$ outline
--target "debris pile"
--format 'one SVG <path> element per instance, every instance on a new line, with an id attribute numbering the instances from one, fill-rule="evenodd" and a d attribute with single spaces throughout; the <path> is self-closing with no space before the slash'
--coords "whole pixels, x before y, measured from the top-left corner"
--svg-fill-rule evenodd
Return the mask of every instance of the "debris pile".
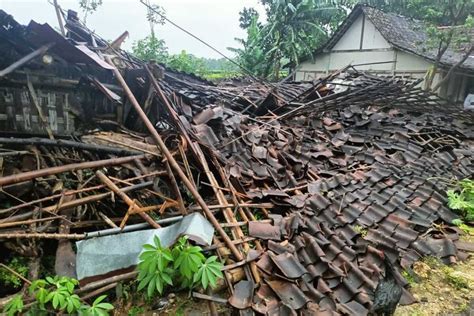
<path id="1" fill-rule="evenodd" d="M 423 256 L 436 256 L 448 264 L 467 258 L 474 245 L 459 241 L 461 231 L 450 223 L 458 217 L 446 207 L 446 178 L 471 178 L 474 171 L 474 116 L 418 88 L 416 81 L 361 73 L 349 67 L 312 83 L 229 83 L 217 86 L 194 76 L 172 71 L 158 64 L 142 62 L 120 49 L 120 41 L 106 42 L 81 24 L 72 10 L 68 14 L 66 38 L 45 24 L 18 25 L 11 16 L 0 10 L 0 70 L 0 154 L 0 245 L 2 260 L 18 255 L 31 258 L 29 279 L 38 278 L 40 258 L 48 254 L 55 257 L 55 274 L 79 277 L 85 293 L 135 276 L 136 249 L 123 248 L 135 257 L 116 262 L 106 254 L 86 252 L 102 236 L 114 245 L 133 231 L 134 240 L 147 240 L 150 227 L 160 231 L 176 222 L 169 243 L 185 233 L 225 261 L 224 272 L 228 301 L 214 295 L 194 294 L 211 302 L 225 303 L 244 312 L 267 314 L 313 313 L 365 315 L 371 310 L 374 290 L 383 274 L 384 256 L 394 264 L 396 281 L 404 287 L 408 285 L 401 272 Z M 193 213 L 201 216 L 203 231 L 193 230 Z M 404 288 L 401 303 L 410 304 L 415 298 Z M 110 266 L 90 267 L 94 259 L 110 262 Z M 79 240 L 77 258 L 72 241 Z"/>

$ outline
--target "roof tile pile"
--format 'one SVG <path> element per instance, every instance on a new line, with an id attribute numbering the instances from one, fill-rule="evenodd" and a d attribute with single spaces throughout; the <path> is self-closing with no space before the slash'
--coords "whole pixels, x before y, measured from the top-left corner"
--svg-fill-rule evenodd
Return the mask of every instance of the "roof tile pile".
<path id="1" fill-rule="evenodd" d="M 232 125 L 233 115 L 221 119 L 224 129 L 218 123 L 212 132 L 222 140 L 216 145 L 229 175 L 240 184 L 240 192 L 259 202 L 271 202 L 279 207 L 270 210 L 284 217 L 273 218 L 273 224 L 249 222 L 249 235 L 266 241 L 267 250 L 256 263 L 265 281 L 254 295 L 254 309 L 262 313 L 274 314 L 303 309 L 308 313 L 330 311 L 345 314 L 367 314 L 371 304 L 371 296 L 382 271 L 380 253 L 384 252 L 393 261 L 399 261 L 397 280 L 406 287 L 407 283 L 400 273 L 423 256 L 437 256 L 447 263 L 466 258 L 469 248 L 459 241 L 460 229 L 447 225 L 457 216 L 446 207 L 446 179 L 471 177 L 474 169 L 473 116 L 468 113 L 451 113 L 427 99 L 411 109 L 404 103 L 397 102 L 405 97 L 400 91 L 393 93 L 402 83 L 378 79 L 393 90 L 391 95 L 378 96 L 379 86 L 363 85 L 340 94 L 326 96 L 333 101 L 319 101 L 291 113 L 294 108 L 289 107 L 267 125 L 252 123 L 243 119 L 240 125 Z M 375 80 L 362 74 L 346 75 L 356 81 Z M 401 303 L 413 302 L 414 298 L 405 289 Z M 362 101 L 357 95 L 360 90 L 366 95 Z"/>

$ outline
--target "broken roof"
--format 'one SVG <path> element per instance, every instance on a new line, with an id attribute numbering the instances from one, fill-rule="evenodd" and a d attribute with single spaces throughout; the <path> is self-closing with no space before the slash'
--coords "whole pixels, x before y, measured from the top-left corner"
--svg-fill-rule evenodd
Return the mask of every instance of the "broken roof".
<path id="1" fill-rule="evenodd" d="M 145 64 L 139 61 L 131 63 L 126 54 L 112 52 L 127 74 L 126 80 L 140 100 L 143 110 L 167 142 L 158 149 L 143 133 L 143 121 L 132 116 L 134 131 L 126 130 L 122 133 L 96 132 L 69 141 L 19 138 L 1 139 L 2 149 L 7 149 L 2 166 L 6 171 L 0 179 L 2 203 L 8 205 L 0 211 L 0 243 L 9 238 L 9 245 L 30 238 L 54 238 L 68 244 L 68 239 L 83 239 L 98 234 L 103 226 L 123 222 L 123 213 L 143 230 L 149 224 L 158 225 L 145 212 L 159 216 L 163 225 L 178 212 L 202 211 L 183 187 L 184 178 L 193 183 L 212 210 L 213 226 L 220 229 L 209 249 L 214 250 L 235 243 L 235 253 L 220 252 L 226 264 L 225 273 L 238 265 L 246 270 L 239 279 L 229 283 L 231 295 L 228 301 L 235 308 L 267 314 L 314 313 L 366 315 L 373 302 L 372 294 L 383 269 L 381 254 L 385 253 L 394 264 L 398 282 L 406 288 L 408 284 L 400 272 L 423 256 L 434 255 L 449 263 L 466 258 L 474 246 L 460 241 L 461 230 L 451 223 L 458 216 L 446 206 L 446 179 L 471 177 L 474 173 L 474 115 L 416 87 L 418 81 L 377 76 L 355 71 L 349 67 L 312 83 L 247 84 L 236 86 L 211 86 L 190 76 L 179 76 L 167 70 L 160 79 L 142 69 Z M 174 147 L 170 161 L 179 160 L 173 168 L 186 167 L 178 179 L 164 162 L 163 155 L 167 146 Z M 67 218 L 47 217 L 36 219 L 39 211 L 55 212 L 63 216 L 75 210 L 77 215 Z M 85 40 L 93 34 L 78 25 L 75 33 Z M 129 212 L 132 207 L 118 190 L 127 195 L 135 208 L 140 202 L 139 215 Z M 81 171 L 102 167 L 102 178 Z M 57 259 L 74 264 L 74 256 L 63 258 L 59 247 Z M 413 303 L 413 298 L 405 288 L 402 303 Z M 89 45 L 91 50 L 100 60 L 102 48 Z M 29 220 L 48 222 L 44 226 L 26 225 Z M 103 177 L 113 180 L 117 189 L 110 185 Z M 58 149 L 53 156 L 47 149 L 51 147 Z M 155 87 L 148 80 L 160 81 Z M 247 242 L 251 237 L 256 249 Z M 176 206 L 183 203 L 184 211 Z M 126 96 L 119 96 L 125 104 Z M 7 42 L 12 47 L 18 42 Z"/>

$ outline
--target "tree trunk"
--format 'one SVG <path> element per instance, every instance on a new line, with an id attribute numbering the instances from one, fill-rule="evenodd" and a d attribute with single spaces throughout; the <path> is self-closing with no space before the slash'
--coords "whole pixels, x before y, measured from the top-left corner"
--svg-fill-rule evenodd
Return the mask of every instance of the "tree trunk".
<path id="1" fill-rule="evenodd" d="M 454 65 L 450 68 L 448 72 L 444 78 L 437 83 L 433 88 L 432 91 L 435 91 L 442 86 L 445 82 L 449 80 L 452 74 L 460 65 L 464 63 L 465 59 L 466 61 L 467 59 L 474 50 L 474 46 L 471 46 L 469 50 L 466 53 L 461 60 L 460 60 Z"/>

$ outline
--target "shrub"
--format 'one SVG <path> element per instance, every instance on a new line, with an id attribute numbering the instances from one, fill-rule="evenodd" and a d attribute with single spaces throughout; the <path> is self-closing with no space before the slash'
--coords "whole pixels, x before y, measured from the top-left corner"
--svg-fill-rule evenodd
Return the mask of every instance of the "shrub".
<path id="1" fill-rule="evenodd" d="M 153 245 L 147 244 L 143 246 L 143 251 L 140 256 L 140 262 L 137 267 L 139 272 L 138 278 L 139 284 L 138 289 L 142 290 L 146 288 L 148 297 L 151 297 L 156 291 L 160 294 L 162 294 L 166 286 L 180 283 L 182 288 L 192 288 L 199 285 L 206 289 L 208 286 L 215 287 L 219 278 L 223 277 L 221 270 L 223 266 L 221 262 L 217 261 L 217 257 L 213 256 L 206 258 L 202 253 L 202 248 L 198 246 L 194 246 L 189 243 L 186 237 L 181 237 L 172 249 L 162 247 L 159 237 L 155 236 Z"/>

